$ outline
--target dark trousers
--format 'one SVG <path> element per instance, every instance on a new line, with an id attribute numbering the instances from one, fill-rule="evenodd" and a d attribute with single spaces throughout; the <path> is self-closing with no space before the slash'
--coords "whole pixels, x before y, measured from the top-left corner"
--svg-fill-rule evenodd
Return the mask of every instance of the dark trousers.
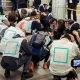
<path id="1" fill-rule="evenodd" d="M 23 3 L 25 4 L 18 4 L 18 8 L 27 8 L 27 3 Z"/>
<path id="2" fill-rule="evenodd" d="M 68 75 L 65 76 L 58 76 L 54 75 L 54 79 L 52 80 L 61 80 L 61 78 L 62 77 L 62 78 L 67 77 L 67 80 L 69 80 L 73 79 L 78 78 L 78 77 L 75 71 L 73 70 L 74 71 L 70 71 Z"/>
<path id="3" fill-rule="evenodd" d="M 53 80 L 61 80 L 61 78 L 63 78 L 67 77 L 67 80 L 71 80 L 77 78 L 78 78 L 78 76 L 75 70 L 73 68 L 73 70 L 68 73 L 68 74 L 64 76 L 54 75 L 52 76 L 54 77 Z M 49 60 L 47 64 L 47 65 L 49 69 L 50 63 L 50 62 Z"/>
<path id="4" fill-rule="evenodd" d="M 23 55 L 25 56 L 21 56 L 20 58 L 6 57 L 3 57 L 1 62 L 1 66 L 6 70 L 10 71 L 14 71 L 21 67 L 23 64 L 23 72 L 27 72 L 28 71 L 31 60 L 32 56 L 31 56 Z"/>
<path id="5" fill-rule="evenodd" d="M 35 65 L 44 59 L 44 62 L 47 62 L 49 58 L 50 53 L 48 52 L 50 51 L 48 51 L 43 48 L 39 51 L 41 52 L 37 52 L 33 55 L 32 56 L 32 61 L 33 61 Z"/>
<path id="6" fill-rule="evenodd" d="M 76 10 L 77 8 L 77 3 L 68 3 L 68 8 Z M 73 17 L 74 21 L 77 21 L 76 11 L 73 11 Z M 71 14 L 72 10 L 68 10 L 68 19 L 71 19 Z"/>
<path id="7" fill-rule="evenodd" d="M 12 11 L 15 11 L 17 8 L 17 0 L 11 0 L 12 4 Z"/>
<path id="8" fill-rule="evenodd" d="M 3 10 L 1 6 L 0 9 L 0 14 L 3 14 Z"/>

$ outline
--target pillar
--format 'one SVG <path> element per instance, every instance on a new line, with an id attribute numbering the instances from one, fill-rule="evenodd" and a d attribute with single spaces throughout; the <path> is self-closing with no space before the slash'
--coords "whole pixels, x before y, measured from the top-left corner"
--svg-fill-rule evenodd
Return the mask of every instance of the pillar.
<path id="1" fill-rule="evenodd" d="M 66 0 L 52 0 L 52 13 L 55 18 L 60 19 L 64 19 L 66 16 L 66 8 L 65 10 L 66 4 Z"/>

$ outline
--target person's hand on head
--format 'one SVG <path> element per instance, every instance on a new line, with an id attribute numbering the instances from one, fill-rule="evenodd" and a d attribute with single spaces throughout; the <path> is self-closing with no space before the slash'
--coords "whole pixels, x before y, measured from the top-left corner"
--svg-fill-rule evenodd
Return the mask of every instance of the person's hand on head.
<path id="1" fill-rule="evenodd" d="M 73 35 L 71 34 L 69 34 L 69 35 L 71 39 L 70 41 L 73 42 L 75 42 L 75 39 Z"/>
<path id="2" fill-rule="evenodd" d="M 78 38 L 79 38 L 79 36 L 78 31 L 74 30 L 72 33 Z"/>
<path id="3" fill-rule="evenodd" d="M 64 35 L 61 35 L 60 39 L 64 37 Z"/>
<path id="4" fill-rule="evenodd" d="M 51 38 L 53 36 L 51 32 L 48 32 L 48 34 Z"/>

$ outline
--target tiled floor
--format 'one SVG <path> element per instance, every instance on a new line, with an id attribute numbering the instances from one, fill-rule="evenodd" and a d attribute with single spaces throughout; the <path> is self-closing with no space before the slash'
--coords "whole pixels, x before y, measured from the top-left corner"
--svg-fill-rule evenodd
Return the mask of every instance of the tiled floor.
<path id="1" fill-rule="evenodd" d="M 42 67 L 43 62 L 41 62 L 39 67 L 37 68 L 39 69 L 35 69 L 34 75 L 33 78 L 29 79 L 25 79 L 28 80 L 53 80 L 53 78 L 51 74 L 50 75 L 49 70 L 44 70 Z M 21 68 L 14 72 L 11 72 L 11 77 L 9 79 L 5 79 L 4 75 L 4 71 L 1 66 L 0 64 L 0 80 L 20 80 L 21 72 L 22 72 L 22 68 Z M 77 80 L 80 80 L 80 69 L 77 69 L 79 79 Z M 64 80 L 66 79 L 61 79 Z M 0 59 L 1 59 L 1 58 L 0 57 Z"/>
<path id="2" fill-rule="evenodd" d="M 52 77 L 50 73 L 49 74 L 49 70 L 44 70 L 42 67 L 42 63 L 44 62 L 41 62 L 39 67 L 37 67 L 39 68 L 35 70 L 33 78 L 29 79 L 26 80 L 52 80 Z M 4 70 L 1 66 L 0 64 L 0 80 L 20 80 L 21 72 L 22 72 L 22 68 L 21 68 L 14 72 L 11 72 L 11 77 L 9 79 L 5 79 L 4 74 Z M 1 60 L 1 56 L 0 58 Z"/>

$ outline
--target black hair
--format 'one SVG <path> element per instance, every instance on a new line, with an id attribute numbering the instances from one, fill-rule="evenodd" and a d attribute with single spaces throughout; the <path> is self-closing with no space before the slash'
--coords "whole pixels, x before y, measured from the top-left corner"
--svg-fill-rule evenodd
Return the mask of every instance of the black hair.
<path id="1" fill-rule="evenodd" d="M 57 19 L 53 18 L 51 18 L 49 22 L 50 22 L 51 25 L 55 20 L 57 23 Z"/>
<path id="2" fill-rule="evenodd" d="M 74 20 L 70 19 L 68 19 L 64 20 L 64 21 L 69 23 L 70 25 L 74 23 Z"/>
<path id="3" fill-rule="evenodd" d="M 27 10 L 23 8 L 22 10 L 21 8 L 21 13 L 23 14 L 27 14 Z"/>
<path id="4" fill-rule="evenodd" d="M 76 30 L 80 29 L 80 24 L 78 23 L 73 23 L 71 27 L 72 27 L 72 31 L 75 29 Z"/>
<path id="5" fill-rule="evenodd" d="M 16 22 L 16 18 L 17 16 L 15 12 L 10 12 L 8 15 L 8 21 L 11 22 L 15 23 Z"/>
<path id="6" fill-rule="evenodd" d="M 37 12 L 35 10 L 31 12 L 31 16 L 36 16 L 37 14 Z"/>
<path id="7" fill-rule="evenodd" d="M 68 38 L 66 39 L 71 40 L 71 38 L 70 34 L 66 33 L 66 35 L 65 33 L 63 38 Z"/>
<path id="8" fill-rule="evenodd" d="M 58 21 L 59 27 L 57 28 L 61 29 L 64 29 L 65 27 L 65 21 L 63 19 L 59 19 Z"/>
<path id="9" fill-rule="evenodd" d="M 49 7 L 48 10 L 49 13 L 53 12 L 52 11 L 52 7 Z"/>

